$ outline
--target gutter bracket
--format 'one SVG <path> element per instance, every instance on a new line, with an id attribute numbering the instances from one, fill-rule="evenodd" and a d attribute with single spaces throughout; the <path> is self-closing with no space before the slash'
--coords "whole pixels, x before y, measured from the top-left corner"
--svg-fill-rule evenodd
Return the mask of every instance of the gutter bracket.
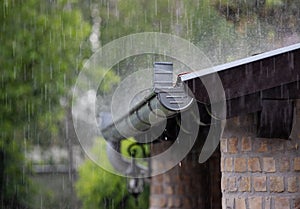
<path id="1" fill-rule="evenodd" d="M 178 76 L 177 82 L 175 86 L 173 86 L 173 63 L 169 62 L 157 62 L 155 63 L 154 64 L 154 92 L 156 93 L 159 100 L 164 107 L 170 110 L 175 111 L 180 111 L 184 110 L 190 106 L 193 101 L 193 98 L 189 96 L 187 92 L 187 88 Z"/>

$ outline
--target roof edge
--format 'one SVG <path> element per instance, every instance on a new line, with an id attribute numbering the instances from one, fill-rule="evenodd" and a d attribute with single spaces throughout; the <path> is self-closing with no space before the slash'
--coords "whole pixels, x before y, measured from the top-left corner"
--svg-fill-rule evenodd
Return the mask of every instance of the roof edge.
<path id="1" fill-rule="evenodd" d="M 181 75 L 180 77 L 183 82 L 199 77 L 207 75 L 225 70 L 247 64 L 257 61 L 258 61 L 271 57 L 286 53 L 291 52 L 295 50 L 300 49 L 300 43 L 299 43 L 285 47 L 280 48 L 270 51 L 259 54 L 249 57 L 230 62 L 213 67 L 204 69 L 189 73 Z"/>

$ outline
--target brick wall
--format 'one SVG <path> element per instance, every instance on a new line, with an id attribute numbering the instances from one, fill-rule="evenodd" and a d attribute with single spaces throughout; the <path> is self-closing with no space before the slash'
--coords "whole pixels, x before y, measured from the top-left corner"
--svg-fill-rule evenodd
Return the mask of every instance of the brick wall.
<path id="1" fill-rule="evenodd" d="M 299 148 L 300 142 L 300 104 L 298 101 L 296 111 L 296 122 L 290 140 L 257 138 L 257 114 L 251 114 L 234 118 L 227 120 L 226 128 L 220 143 L 220 152 L 216 151 L 214 155 L 204 164 L 198 164 L 199 148 L 204 139 L 198 139 L 199 144 L 194 147 L 192 151 L 179 165 L 164 174 L 153 177 L 151 185 L 150 209 L 164 209 L 168 208 L 187 209 L 227 209 L 300 209 L 300 152 Z M 166 142 L 154 145 L 152 149 L 152 154 L 160 153 L 170 145 Z M 152 162 L 152 166 L 165 166 L 157 162 Z"/>
<path id="2" fill-rule="evenodd" d="M 300 143 L 300 130 L 299 125 L 293 129 L 292 140 L 272 139 L 268 139 L 256 138 L 256 124 L 257 119 L 255 114 L 234 118 L 227 121 L 227 126 L 220 144 L 221 154 L 221 169 L 222 173 L 221 188 L 223 196 L 222 199 L 222 209 L 300 209 L 300 150 L 297 148 Z M 300 112 L 299 104 L 296 112 Z M 299 120 L 300 114 L 297 114 L 297 120 Z"/>
<path id="3" fill-rule="evenodd" d="M 220 167 L 220 154 L 219 150 L 215 153 L 207 163 L 201 164 L 198 163 L 199 151 L 197 144 L 183 161 L 171 170 L 163 174 L 153 177 L 151 181 L 150 209 L 164 209 L 168 208 L 187 209 L 221 209 L 221 197 L 220 182 L 221 178 Z M 160 153 L 169 146 L 169 142 L 162 142 L 164 143 L 154 144 L 152 148 L 152 154 Z M 164 167 L 160 162 L 152 162 L 152 167 Z"/>

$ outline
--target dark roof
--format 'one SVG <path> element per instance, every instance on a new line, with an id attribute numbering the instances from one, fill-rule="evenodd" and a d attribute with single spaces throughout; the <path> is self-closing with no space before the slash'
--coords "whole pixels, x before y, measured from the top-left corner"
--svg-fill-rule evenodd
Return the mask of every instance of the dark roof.
<path id="1" fill-rule="evenodd" d="M 187 74 L 182 75 L 181 78 L 190 88 L 193 94 L 198 102 L 208 104 L 210 103 L 207 92 L 201 81 L 202 78 L 211 76 L 217 73 L 222 83 L 225 92 L 227 107 L 227 118 L 229 118 L 243 113 L 247 113 L 259 111 L 262 108 L 261 103 L 261 99 L 297 99 L 300 95 L 299 87 L 300 73 L 300 43 L 282 48 L 225 64 Z"/>

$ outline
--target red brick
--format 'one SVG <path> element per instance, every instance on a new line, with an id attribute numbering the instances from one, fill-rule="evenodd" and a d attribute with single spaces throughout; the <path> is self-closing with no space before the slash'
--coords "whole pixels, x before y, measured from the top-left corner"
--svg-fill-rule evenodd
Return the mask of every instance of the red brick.
<path id="1" fill-rule="evenodd" d="M 228 180 L 227 185 L 228 191 L 232 192 L 237 191 L 236 181 L 236 177 L 229 177 Z"/>
<path id="2" fill-rule="evenodd" d="M 224 164 L 225 158 L 223 157 L 222 156 L 220 160 L 221 166 L 220 165 L 221 169 L 221 172 L 224 172 L 225 170 L 225 162 Z"/>
<path id="3" fill-rule="evenodd" d="M 167 194 L 171 195 L 174 194 L 174 190 L 172 186 L 168 185 L 165 185 L 164 189 L 164 193 Z"/>
<path id="4" fill-rule="evenodd" d="M 271 209 L 271 198 L 270 197 L 266 197 L 265 200 L 265 205 L 264 209 Z"/>
<path id="5" fill-rule="evenodd" d="M 153 180 L 153 181 L 161 183 L 163 182 L 163 175 L 161 174 L 153 177 L 152 176 Z"/>
<path id="6" fill-rule="evenodd" d="M 191 181 L 191 176 L 190 175 L 186 173 L 185 175 L 182 175 L 182 180 L 187 184 L 189 184 Z"/>
<path id="7" fill-rule="evenodd" d="M 224 165 L 225 169 L 224 167 L 225 171 L 230 172 L 234 171 L 233 170 L 233 158 L 226 158 L 225 161 L 225 167 Z"/>
<path id="8" fill-rule="evenodd" d="M 226 191 L 227 190 L 228 178 L 224 176 L 222 176 L 221 181 L 221 189 L 222 191 Z"/>
<path id="9" fill-rule="evenodd" d="M 280 172 L 286 172 L 290 170 L 290 162 L 289 158 L 285 158 L 287 157 L 283 158 L 280 158 L 279 161 L 279 168 Z"/>
<path id="10" fill-rule="evenodd" d="M 254 176 L 252 182 L 253 180 L 253 187 L 256 192 L 262 192 L 267 191 L 266 186 L 266 176 L 256 176 L 258 177 Z"/>
<path id="11" fill-rule="evenodd" d="M 294 157 L 294 170 L 296 171 L 300 171 L 300 157 L 296 157 L 295 159 Z"/>
<path id="12" fill-rule="evenodd" d="M 186 197 L 183 199 L 183 208 L 192 208 L 192 203 L 190 199 Z"/>
<path id="13" fill-rule="evenodd" d="M 298 199 L 297 197 L 294 201 L 294 205 L 293 209 L 300 209 L 300 196 Z"/>
<path id="14" fill-rule="evenodd" d="M 286 142 L 287 150 L 297 150 L 298 148 L 298 144 L 296 143 L 295 145 L 295 143 L 291 141 L 288 141 Z"/>
<path id="15" fill-rule="evenodd" d="M 163 182 L 166 183 L 170 183 L 171 182 L 171 178 L 169 174 L 170 173 L 166 173 L 164 174 L 163 175 Z"/>
<path id="16" fill-rule="evenodd" d="M 238 190 L 242 192 L 249 192 L 251 191 L 251 187 L 250 183 L 251 185 L 250 181 L 251 183 L 250 177 L 242 177 L 237 181 L 239 181 L 238 186 Z"/>
<path id="17" fill-rule="evenodd" d="M 186 194 L 185 185 L 183 184 L 179 184 L 177 188 L 178 190 L 177 189 L 177 194 L 182 195 Z"/>
<path id="18" fill-rule="evenodd" d="M 165 197 L 161 196 L 151 196 L 150 202 L 151 206 L 163 208 L 164 207 L 166 207 L 167 201 Z"/>
<path id="19" fill-rule="evenodd" d="M 241 151 L 248 152 L 246 151 L 251 151 L 252 147 L 251 142 L 252 141 L 250 137 L 244 137 L 242 138 Z"/>
<path id="20" fill-rule="evenodd" d="M 275 172 L 276 170 L 275 165 L 275 161 L 273 157 L 264 157 L 263 160 L 263 170 L 266 172 Z"/>
<path id="21" fill-rule="evenodd" d="M 290 205 L 289 200 L 288 198 L 279 197 L 275 197 L 275 209 L 290 209 Z"/>
<path id="22" fill-rule="evenodd" d="M 163 193 L 163 189 L 161 185 L 153 184 L 151 186 L 151 194 L 162 194 Z"/>
<path id="23" fill-rule="evenodd" d="M 236 125 L 234 126 L 240 126 L 241 124 L 240 117 L 236 117 L 232 118 L 232 122 Z"/>
<path id="24" fill-rule="evenodd" d="M 178 208 L 182 205 L 181 204 L 180 198 L 176 197 L 170 197 L 168 200 L 168 207 L 171 208 Z"/>
<path id="25" fill-rule="evenodd" d="M 270 191 L 273 192 L 283 192 L 284 190 L 284 178 L 280 176 L 271 176 L 270 179 Z"/>
<path id="26" fill-rule="evenodd" d="M 246 209 L 245 198 L 235 198 L 235 208 L 240 209 Z"/>
<path id="27" fill-rule="evenodd" d="M 246 160 L 245 158 L 235 158 L 234 161 L 234 171 L 237 172 L 245 172 L 247 171 L 247 167 Z"/>
<path id="28" fill-rule="evenodd" d="M 268 145 L 267 141 L 263 140 L 260 140 L 259 142 L 259 146 L 257 150 L 257 152 L 267 152 L 268 150 Z"/>
<path id="29" fill-rule="evenodd" d="M 276 141 L 272 142 L 271 145 L 272 151 L 282 151 L 284 148 L 284 143 L 287 141 L 280 139 L 276 139 Z"/>
<path id="30" fill-rule="evenodd" d="M 238 152 L 238 139 L 236 137 L 228 139 L 228 152 L 233 154 Z"/>
<path id="31" fill-rule="evenodd" d="M 256 158 L 249 158 L 248 161 L 248 170 L 252 172 L 260 172 L 261 170 L 261 168 L 259 158 L 255 157 Z"/>
<path id="32" fill-rule="evenodd" d="M 293 176 L 295 177 L 288 177 L 287 181 L 288 185 L 288 192 L 289 192 L 293 193 L 298 191 L 297 178 L 298 177 Z"/>
<path id="33" fill-rule="evenodd" d="M 262 197 L 250 197 L 249 199 L 248 197 L 249 209 L 262 209 Z"/>
<path id="34" fill-rule="evenodd" d="M 222 138 L 220 142 L 220 149 L 222 153 L 227 153 L 228 152 L 227 143 L 227 139 L 226 138 Z"/>

